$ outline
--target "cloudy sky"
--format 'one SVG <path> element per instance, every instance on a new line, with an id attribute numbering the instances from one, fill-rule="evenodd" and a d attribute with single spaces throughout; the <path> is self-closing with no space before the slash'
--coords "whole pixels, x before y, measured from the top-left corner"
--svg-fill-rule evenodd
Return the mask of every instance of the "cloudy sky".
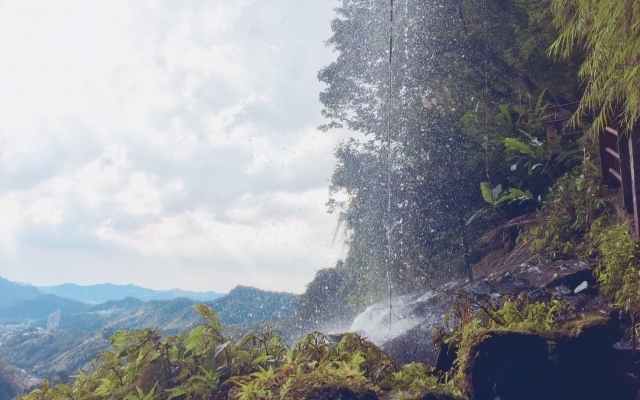
<path id="1" fill-rule="evenodd" d="M 186 290 L 226 292 L 240 283 L 265 289 L 301 292 L 318 269 L 332 266 L 345 253 L 341 242 L 331 245 L 337 217 L 326 213 L 329 180 L 333 166 L 332 150 L 346 132 L 321 133 L 316 127 L 323 123 L 318 95 L 324 86 L 316 80 L 317 71 L 337 56 L 323 44 L 329 36 L 336 0 L 136 1 L 104 0 L 10 1 L 0 1 L 0 248 L 0 276 L 37 285 L 51 285 L 65 282 L 134 284 L 157 289 L 181 288 Z"/>

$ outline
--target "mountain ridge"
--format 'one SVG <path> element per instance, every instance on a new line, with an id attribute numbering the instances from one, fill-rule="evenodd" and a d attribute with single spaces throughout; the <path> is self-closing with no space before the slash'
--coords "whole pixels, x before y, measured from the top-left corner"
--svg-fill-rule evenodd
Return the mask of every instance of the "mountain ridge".
<path id="1" fill-rule="evenodd" d="M 0 277 L 0 308 L 7 307 L 17 303 L 37 297 L 43 294 L 40 290 L 33 286 L 27 285 L 20 283 L 10 281 L 7 279 Z"/>
<path id="2" fill-rule="evenodd" d="M 41 292 L 53 294 L 73 300 L 82 301 L 87 303 L 98 304 L 110 301 L 116 301 L 131 297 L 139 299 L 143 301 L 160 300 L 172 300 L 178 298 L 188 298 L 195 301 L 211 301 L 223 296 L 226 294 L 211 291 L 205 292 L 195 292 L 178 289 L 162 290 L 155 290 L 131 284 L 124 285 L 120 285 L 109 283 L 90 285 L 80 285 L 73 283 L 66 283 L 58 285 L 37 287 Z"/>

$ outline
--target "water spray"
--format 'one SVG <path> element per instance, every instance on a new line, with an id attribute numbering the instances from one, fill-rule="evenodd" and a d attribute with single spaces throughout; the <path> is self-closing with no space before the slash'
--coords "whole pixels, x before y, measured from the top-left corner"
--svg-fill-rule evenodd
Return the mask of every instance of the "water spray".
<path id="1" fill-rule="evenodd" d="M 393 22 L 394 0 L 390 0 L 390 22 L 388 76 L 388 113 L 387 136 L 388 155 L 387 176 L 387 188 L 388 192 L 387 207 L 387 276 L 388 290 L 389 312 L 389 330 L 387 335 L 390 334 L 392 326 L 392 295 L 391 272 L 391 257 L 392 253 L 391 248 L 391 196 L 391 164 L 392 160 L 391 153 L 391 134 L 392 112 L 392 65 L 393 43 Z"/>

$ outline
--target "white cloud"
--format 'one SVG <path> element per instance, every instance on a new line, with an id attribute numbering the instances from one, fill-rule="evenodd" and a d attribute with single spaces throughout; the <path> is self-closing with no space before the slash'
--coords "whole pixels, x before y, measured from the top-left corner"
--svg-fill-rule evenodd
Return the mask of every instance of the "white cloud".
<path id="1" fill-rule="evenodd" d="M 331 4 L 321 0 L 300 3 L 293 0 L 184 3 L 175 1 L 65 0 L 57 2 L 2 2 L 0 10 L 0 148 L 0 276 L 38 284 L 77 281 L 84 284 L 106 281 L 169 288 L 228 290 L 239 283 L 272 289 L 301 291 L 317 269 L 330 266 L 342 255 L 340 246 L 330 247 L 335 217 L 325 213 L 328 179 L 333 168 L 332 150 L 344 132 L 320 133 L 314 128 L 321 123 L 317 70 L 330 62 L 334 56 L 322 44 L 330 35 Z"/>

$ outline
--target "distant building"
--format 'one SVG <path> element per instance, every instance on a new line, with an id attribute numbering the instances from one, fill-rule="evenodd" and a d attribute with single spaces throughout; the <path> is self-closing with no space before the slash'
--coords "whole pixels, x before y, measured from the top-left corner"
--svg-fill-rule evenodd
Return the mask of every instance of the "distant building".
<path id="1" fill-rule="evenodd" d="M 48 316 L 47 321 L 47 325 L 46 330 L 49 331 L 56 330 L 60 323 L 61 315 L 61 310 L 58 309 L 58 310 Z"/>

